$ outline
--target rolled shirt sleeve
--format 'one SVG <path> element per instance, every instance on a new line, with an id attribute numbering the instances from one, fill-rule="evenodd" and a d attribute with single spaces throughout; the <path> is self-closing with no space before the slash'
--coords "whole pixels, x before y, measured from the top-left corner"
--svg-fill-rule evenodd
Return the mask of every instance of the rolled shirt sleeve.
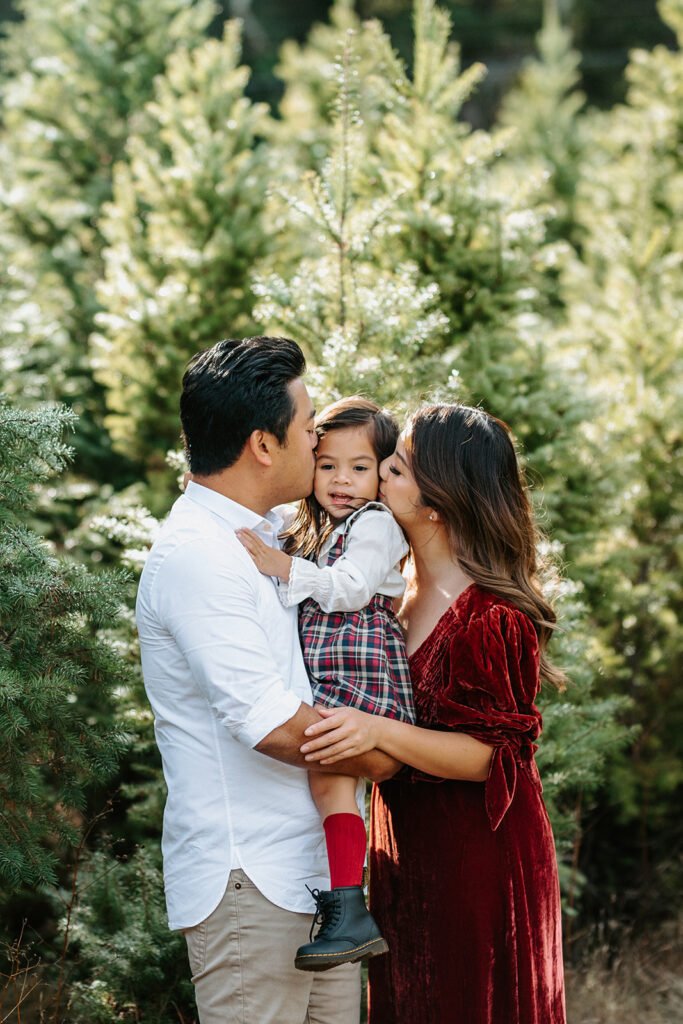
<path id="1" fill-rule="evenodd" d="M 324 612 L 352 612 L 365 608 L 375 593 L 387 591 L 384 584 L 394 571 L 397 582 L 396 593 L 388 596 L 399 596 L 404 586 L 395 567 L 409 550 L 405 538 L 389 511 L 372 508 L 357 518 L 349 530 L 345 552 L 332 565 L 321 567 L 303 558 L 294 557 L 291 564 L 289 581 L 279 585 L 280 599 L 285 607 L 290 607 L 309 597 L 316 601 Z"/>
<path id="2" fill-rule="evenodd" d="M 286 686 L 273 656 L 259 610 L 253 581 L 249 576 L 258 572 L 250 559 L 234 553 L 231 559 L 211 557 L 200 543 L 191 543 L 177 549 L 166 561 L 155 582 L 162 620 L 174 638 L 193 675 L 222 726 L 241 743 L 253 747 L 272 731 L 295 715 L 301 704 L 299 697 Z"/>

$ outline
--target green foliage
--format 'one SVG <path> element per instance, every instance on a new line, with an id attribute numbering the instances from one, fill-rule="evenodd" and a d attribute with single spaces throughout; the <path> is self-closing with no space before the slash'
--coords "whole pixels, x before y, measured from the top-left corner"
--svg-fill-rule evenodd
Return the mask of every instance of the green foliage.
<path id="1" fill-rule="evenodd" d="M 549 227 L 552 239 L 562 239 L 575 244 L 580 241 L 574 214 L 575 193 L 586 148 L 589 142 L 582 115 L 586 97 L 579 88 L 581 55 L 572 47 L 572 34 L 570 29 L 562 25 L 557 0 L 545 0 L 543 26 L 537 37 L 538 57 L 526 62 L 515 86 L 504 97 L 499 114 L 499 122 L 516 130 L 509 148 L 510 156 L 533 173 L 542 172 L 544 177 L 543 195 L 552 205 Z"/>
<path id="2" fill-rule="evenodd" d="M 454 395 L 482 406 L 513 424 L 535 481 L 544 481 L 542 510 L 569 554 L 594 542 L 601 520 L 595 513 L 602 489 L 593 485 L 598 446 L 588 432 L 599 402 L 584 395 L 586 377 L 551 343 L 546 293 L 557 287 L 547 274 L 556 250 L 546 245 L 544 219 L 533 184 L 522 181 L 516 165 L 504 165 L 505 134 L 475 131 L 455 118 L 483 73 L 477 66 L 461 74 L 457 49 L 449 43 L 450 19 L 429 0 L 418 0 L 414 7 L 415 45 L 410 75 L 376 22 L 346 34 L 337 101 L 327 105 L 329 154 L 317 171 L 310 168 L 299 185 L 283 185 L 274 196 L 271 219 L 282 233 L 303 239 L 301 259 L 262 277 L 255 288 L 261 300 L 254 313 L 267 329 L 289 333 L 305 344 L 314 388 L 321 402 L 360 389 L 404 412 L 425 394 L 445 400 Z M 596 650 L 587 665 L 585 643 L 565 639 L 558 652 L 573 682 L 566 696 L 547 699 L 547 727 L 540 750 L 549 774 L 549 800 L 562 857 L 571 859 L 581 828 L 575 805 L 596 790 L 605 773 L 606 752 L 624 744 L 629 733 L 616 719 L 626 702 L 616 696 L 593 692 L 601 664 Z M 566 597 L 564 626 L 571 637 L 588 635 L 587 609 Z M 564 876 L 567 897 L 576 890 L 579 879 L 567 866 Z M 377 65 L 361 73 L 366 54 L 376 54 Z M 378 106 L 368 114 L 369 97 L 375 97 Z M 282 264 L 275 252 L 270 260 L 276 267 Z"/>
<path id="3" fill-rule="evenodd" d="M 155 86 L 155 99 L 146 108 L 145 133 L 130 135 L 127 162 L 117 166 L 113 200 L 100 227 L 107 240 L 105 275 L 98 292 L 105 311 L 98 315 L 98 378 L 106 388 L 110 413 L 107 423 L 120 448 L 144 461 L 149 473 L 165 473 L 165 451 L 179 442 L 178 395 L 184 364 L 193 353 L 222 337 L 248 333 L 252 296 L 248 288 L 255 260 L 264 253 L 269 232 L 262 215 L 271 161 L 259 139 L 269 127 L 265 106 L 252 103 L 243 95 L 250 73 L 240 65 L 240 30 L 237 22 L 228 22 L 222 41 L 210 40 L 195 49 L 174 56 Z"/>
<path id="4" fill-rule="evenodd" d="M 683 171 L 680 146 L 683 97 L 683 57 L 660 46 L 651 53 L 634 51 L 627 73 L 628 103 L 594 119 L 592 157 L 579 186 L 576 210 L 585 238 L 581 257 L 570 260 L 561 279 L 568 321 L 557 340 L 579 358 L 604 408 L 591 429 L 603 452 L 601 466 L 613 468 L 613 492 L 601 541 L 577 560 L 604 646 L 607 671 L 603 692 L 625 692 L 633 699 L 632 719 L 642 725 L 641 735 L 611 776 L 611 795 L 626 822 L 638 821 L 641 864 L 647 864 L 653 849 L 663 852 L 678 836 L 678 800 L 683 784 L 683 706 L 678 685 L 683 649 L 680 535 L 683 518 L 681 471 L 683 348 Z M 683 5 L 678 1 L 661 5 L 662 12 L 683 39 Z"/>
<path id="5" fill-rule="evenodd" d="M 576 904 L 587 878 L 579 869 L 579 858 L 583 837 L 583 825 L 600 802 L 602 786 L 622 752 L 629 747 L 639 732 L 636 725 L 624 729 L 622 717 L 632 707 L 628 696 L 600 693 L 600 677 L 603 670 L 603 654 L 595 640 L 582 585 L 566 581 L 560 584 L 556 608 L 559 628 L 553 640 L 553 659 L 570 670 L 571 680 L 563 693 L 545 687 L 537 702 L 543 716 L 543 730 L 537 760 L 543 783 L 544 799 L 552 822 L 558 856 L 558 865 L 565 912 L 571 916 L 576 914 Z"/>
<path id="6" fill-rule="evenodd" d="M 80 0 L 61 0 L 46 5 L 36 0 L 22 0 L 23 21 L 10 25 L 2 44 L 4 129 L 0 143 L 0 220 L 4 250 L 12 257 L 8 275 L 0 284 L 0 308 L 4 325 L 0 348 L 0 367 L 17 374 L 17 394 L 67 402 L 81 417 L 75 440 L 80 466 L 98 479 L 113 471 L 110 448 L 103 426 L 103 390 L 93 381 L 88 344 L 98 306 L 94 285 L 101 273 L 102 237 L 96 223 L 103 204 L 111 196 L 113 163 L 122 158 L 130 130 L 145 131 L 139 114 L 168 55 L 200 37 L 214 13 L 210 0 L 93 0 L 85 10 Z"/>
<path id="7" fill-rule="evenodd" d="M 104 853 L 93 854 L 79 881 L 80 897 L 71 932 L 74 953 L 78 964 L 70 989 L 69 1021 L 75 1024 L 108 1024 L 121 1021 L 140 1022 L 144 1024 L 168 1024 L 194 1020 L 194 991 L 188 975 L 186 944 L 181 934 L 168 930 L 159 857 L 142 847 L 126 863 Z"/>
<path id="8" fill-rule="evenodd" d="M 383 268 L 377 257 L 391 232 L 392 203 L 380 200 L 367 189 L 367 168 L 370 158 L 359 112 L 352 108 L 349 86 L 351 54 L 348 40 L 343 60 L 340 95 L 331 131 L 332 150 L 320 174 L 310 171 L 300 186 L 280 191 L 274 198 L 273 219 L 283 230 L 306 237 L 308 253 L 284 275 L 265 272 L 254 288 L 261 300 L 253 315 L 270 329 L 296 336 L 311 362 L 311 387 L 323 402 L 361 389 L 381 401 L 395 403 L 406 394 L 406 379 L 414 391 L 443 376 L 443 363 L 425 355 L 424 347 L 446 327 L 446 318 L 435 310 L 436 288 L 417 288 L 415 266 L 407 262 Z"/>
<path id="9" fill-rule="evenodd" d="M 44 543 L 23 524 L 31 508 L 31 488 L 36 481 L 62 469 L 70 453 L 60 440 L 65 426 L 73 424 L 74 415 L 65 409 L 17 411 L 4 402 L 0 407 L 0 657 L 0 774 L 4 804 L 0 820 L 0 874 L 5 892 L 24 885 L 39 886 L 56 880 L 57 848 L 76 843 L 88 786 L 111 778 L 124 745 L 124 735 L 111 721 L 113 691 L 125 682 L 125 670 L 113 647 L 99 638 L 96 631 L 117 618 L 123 579 L 121 572 L 95 577 L 82 566 L 53 558 Z"/>
<path id="10" fill-rule="evenodd" d="M 335 40 L 332 29 L 316 29 L 306 47 L 297 49 L 309 98 L 316 95 L 314 68 L 326 81 L 326 103 L 305 108 L 330 157 L 311 160 L 303 187 L 286 184 L 280 189 L 299 216 L 287 219 L 277 205 L 271 216 L 286 239 L 297 238 L 303 253 L 285 245 L 270 257 L 278 271 L 257 287 L 262 300 L 255 315 L 264 323 L 279 325 L 310 343 L 309 352 L 335 394 L 355 380 L 389 400 L 396 394 L 409 401 L 426 391 L 457 394 L 510 422 L 523 445 L 535 480 L 543 482 L 545 509 L 560 540 L 585 545 L 604 495 L 591 474 L 597 452 L 583 428 L 596 413 L 582 377 L 565 353 L 549 343 L 561 247 L 547 243 L 542 167 L 534 174 L 505 155 L 511 131 L 478 132 L 457 118 L 485 72 L 480 64 L 461 72 L 458 48 L 450 39 L 450 18 L 430 0 L 419 0 L 414 7 L 415 42 L 410 74 L 377 21 L 358 25 Z M 402 296 L 421 296 L 421 309 L 390 298 L 386 283 L 395 281 Z M 419 346 L 403 327 L 420 321 Z M 292 64 L 285 99 L 302 86 L 295 82 Z M 308 282 L 313 282 L 317 308 L 313 314 Z M 336 98 L 332 97 L 332 63 L 338 81 Z M 384 295 L 395 315 L 388 317 L 381 303 Z M 326 292 L 327 314 L 321 314 L 321 293 Z M 427 310 L 430 324 L 421 326 Z M 347 368 L 340 377 L 340 359 Z"/>

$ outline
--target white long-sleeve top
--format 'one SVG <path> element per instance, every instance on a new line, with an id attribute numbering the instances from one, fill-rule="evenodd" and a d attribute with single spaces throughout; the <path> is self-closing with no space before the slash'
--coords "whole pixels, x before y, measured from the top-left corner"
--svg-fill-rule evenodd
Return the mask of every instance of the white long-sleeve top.
<path id="1" fill-rule="evenodd" d="M 323 546 L 316 563 L 297 557 L 293 558 L 288 581 L 279 583 L 278 593 L 284 606 L 290 607 L 309 597 L 316 601 L 324 612 L 351 612 L 365 608 L 376 593 L 395 599 L 404 593 L 405 582 L 399 568 L 400 561 L 408 553 L 408 545 L 402 532 L 388 509 L 379 503 L 355 513 L 333 530 Z M 344 553 L 330 566 L 326 565 L 328 553 L 340 535 L 347 535 Z"/>
<path id="2" fill-rule="evenodd" d="M 294 716 L 302 702 L 312 705 L 312 695 L 299 644 L 296 610 L 282 607 L 273 579 L 260 573 L 234 533 L 238 527 L 249 527 L 273 547 L 283 521 L 271 512 L 264 518 L 212 490 L 190 481 L 185 494 L 177 500 L 150 553 L 141 578 L 136 610 L 145 685 L 155 718 L 155 733 L 168 791 L 164 815 L 162 846 L 169 924 L 172 929 L 188 928 L 204 920 L 221 901 L 231 868 L 241 867 L 267 899 L 284 909 L 310 913 L 311 901 L 305 886 L 329 888 L 329 879 L 323 829 L 310 793 L 306 771 L 271 759 L 253 749 L 267 734 Z"/>

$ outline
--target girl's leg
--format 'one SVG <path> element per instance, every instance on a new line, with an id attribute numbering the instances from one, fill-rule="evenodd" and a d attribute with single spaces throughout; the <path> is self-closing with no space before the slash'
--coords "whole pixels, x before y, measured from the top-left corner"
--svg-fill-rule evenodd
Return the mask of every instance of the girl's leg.
<path id="1" fill-rule="evenodd" d="M 323 971 L 343 963 L 355 962 L 386 952 L 388 947 L 366 906 L 362 886 L 362 878 L 366 847 L 365 825 L 355 802 L 356 779 L 346 776 L 309 772 L 311 791 L 322 818 L 326 836 L 331 879 L 331 891 L 313 890 L 320 927 L 315 939 L 298 948 L 294 966 L 303 971 Z"/>
<path id="2" fill-rule="evenodd" d="M 355 798 L 357 779 L 349 776 L 316 772 L 309 772 L 309 782 L 312 795 L 322 819 L 325 832 L 332 888 L 362 885 L 367 839 L 364 821 L 359 812 Z"/>

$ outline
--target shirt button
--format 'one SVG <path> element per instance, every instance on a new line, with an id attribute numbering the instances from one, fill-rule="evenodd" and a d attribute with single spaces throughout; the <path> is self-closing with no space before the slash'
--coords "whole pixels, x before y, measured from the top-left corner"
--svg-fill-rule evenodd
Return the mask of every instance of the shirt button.
<path id="1" fill-rule="evenodd" d="M 264 525 L 264 529 L 267 531 L 269 531 L 271 530 L 271 526 L 269 523 L 265 523 Z"/>
<path id="2" fill-rule="evenodd" d="M 236 882 L 235 885 L 235 889 L 241 889 L 241 887 L 242 887 L 240 882 Z"/>

